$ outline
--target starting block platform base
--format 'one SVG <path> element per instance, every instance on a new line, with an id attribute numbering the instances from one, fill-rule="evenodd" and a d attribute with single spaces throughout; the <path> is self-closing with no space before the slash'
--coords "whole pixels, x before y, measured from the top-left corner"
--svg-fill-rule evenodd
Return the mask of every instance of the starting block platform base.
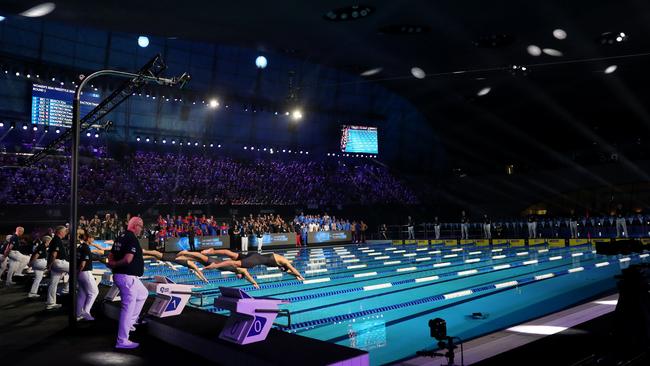
<path id="1" fill-rule="evenodd" d="M 228 317 L 199 310 L 192 307 L 186 307 L 181 315 L 163 318 L 147 317 L 146 334 L 201 356 L 213 362 L 223 365 L 284 365 L 288 364 L 303 365 L 369 366 L 369 354 L 364 351 L 277 330 L 271 329 L 265 341 L 243 345 L 239 345 L 219 339 L 219 334 L 226 325 Z M 119 320 L 120 302 L 104 302 L 103 307 L 105 315 L 114 320 Z M 155 299 L 150 295 L 142 312 L 146 313 Z"/>

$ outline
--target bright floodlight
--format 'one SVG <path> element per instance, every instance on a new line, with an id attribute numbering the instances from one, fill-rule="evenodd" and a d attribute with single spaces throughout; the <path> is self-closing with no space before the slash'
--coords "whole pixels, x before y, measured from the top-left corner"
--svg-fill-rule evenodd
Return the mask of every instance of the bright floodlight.
<path id="1" fill-rule="evenodd" d="M 604 72 L 606 74 L 610 74 L 616 71 L 617 69 L 617 65 L 611 65 L 607 67 Z"/>
<path id="2" fill-rule="evenodd" d="M 360 74 L 362 76 L 371 76 L 380 73 L 383 69 L 380 67 L 371 69 L 365 71 Z"/>
<path id="3" fill-rule="evenodd" d="M 4 16 L 0 16 L 0 22 L 6 19 L 5 18 Z"/>
<path id="4" fill-rule="evenodd" d="M 563 40 L 567 38 L 567 33 L 562 29 L 556 29 L 553 31 L 553 35 L 556 39 Z"/>
<path id="5" fill-rule="evenodd" d="M 477 95 L 480 96 L 484 96 L 491 92 L 491 88 L 489 87 L 485 87 L 478 91 Z"/>
<path id="6" fill-rule="evenodd" d="M 258 56 L 255 61 L 256 66 L 260 69 L 263 69 L 267 66 L 268 62 L 265 56 Z"/>
<path id="7" fill-rule="evenodd" d="M 541 48 L 535 45 L 529 45 L 527 48 L 527 52 L 532 56 L 539 56 L 543 53 L 542 52 Z"/>
<path id="8" fill-rule="evenodd" d="M 209 106 L 212 108 L 217 108 L 219 106 L 219 102 L 215 99 L 211 99 L 209 102 Z"/>
<path id="9" fill-rule="evenodd" d="M 149 44 L 149 38 L 145 36 L 139 36 L 138 39 L 138 45 L 143 48 L 146 48 Z"/>
<path id="10" fill-rule="evenodd" d="M 26 17 L 39 17 L 44 16 L 52 12 L 56 7 L 55 3 L 48 2 L 33 7 L 19 14 Z"/>
<path id="11" fill-rule="evenodd" d="M 416 78 L 419 79 L 424 79 L 426 76 L 425 72 L 420 68 L 418 67 L 413 67 L 411 70 L 412 75 Z"/>
<path id="12" fill-rule="evenodd" d="M 555 49 L 549 48 L 545 48 L 541 51 L 544 53 L 550 56 L 559 57 L 563 56 L 563 53 L 560 51 Z"/>
<path id="13" fill-rule="evenodd" d="M 292 119 L 296 121 L 302 119 L 303 115 L 301 110 L 299 109 L 297 109 L 292 112 Z"/>

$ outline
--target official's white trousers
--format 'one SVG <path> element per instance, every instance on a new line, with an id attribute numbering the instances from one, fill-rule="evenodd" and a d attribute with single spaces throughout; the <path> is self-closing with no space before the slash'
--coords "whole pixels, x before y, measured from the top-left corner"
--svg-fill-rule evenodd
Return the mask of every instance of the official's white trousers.
<path id="1" fill-rule="evenodd" d="M 18 274 L 22 273 L 23 269 L 29 264 L 30 256 L 23 254 L 16 250 L 12 250 L 9 254 L 8 275 L 7 273 L 6 283 L 8 284 L 12 282 L 14 274 Z"/>
<path id="2" fill-rule="evenodd" d="M 64 260 L 56 259 L 51 267 L 50 274 L 50 282 L 47 295 L 46 305 L 51 305 L 56 304 L 56 296 L 58 283 L 65 274 L 69 273 L 69 262 Z M 65 288 L 67 290 L 70 283 L 66 283 Z"/>
<path id="3" fill-rule="evenodd" d="M 32 268 L 34 272 L 35 277 L 29 294 L 37 294 L 41 282 L 43 278 L 45 269 L 46 269 L 47 263 L 46 259 L 42 258 L 39 258 L 32 263 Z"/>
<path id="4" fill-rule="evenodd" d="M 98 295 L 98 287 L 93 275 L 92 276 L 92 271 L 83 271 L 79 274 L 78 281 L 78 286 L 79 290 L 77 294 L 77 316 L 89 315 L 94 302 Z"/>
<path id="5" fill-rule="evenodd" d="M 148 295 L 148 291 L 137 276 L 122 274 L 114 274 L 113 278 L 115 285 L 120 289 L 121 307 L 117 340 L 117 344 L 125 344 L 129 339 L 129 332 L 131 328 L 136 322 L 143 307 Z"/>

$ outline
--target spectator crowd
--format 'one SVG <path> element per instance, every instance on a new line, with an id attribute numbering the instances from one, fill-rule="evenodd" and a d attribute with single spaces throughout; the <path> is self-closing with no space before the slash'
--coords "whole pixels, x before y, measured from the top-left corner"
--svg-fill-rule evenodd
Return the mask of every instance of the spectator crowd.
<path id="1" fill-rule="evenodd" d="M 274 205 L 319 204 L 323 205 L 392 203 L 415 204 L 418 200 L 414 193 L 390 173 L 387 168 L 369 163 L 334 161 L 288 160 L 261 159 L 249 161 L 239 161 L 226 157 L 210 157 L 206 156 L 148 152 L 136 152 L 133 157 L 122 162 L 109 158 L 81 159 L 79 171 L 79 198 L 81 204 L 193 204 Z M 0 155 L 0 177 L 5 183 L 0 191 L 0 204 L 66 204 L 69 196 L 69 160 L 65 158 L 48 158 L 26 168 L 8 168 L 19 164 L 18 157 L 10 155 Z"/>

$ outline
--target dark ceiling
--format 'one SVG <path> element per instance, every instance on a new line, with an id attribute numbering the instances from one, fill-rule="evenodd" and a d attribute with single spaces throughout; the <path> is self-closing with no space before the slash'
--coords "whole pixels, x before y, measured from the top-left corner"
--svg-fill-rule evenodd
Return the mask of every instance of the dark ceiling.
<path id="1" fill-rule="evenodd" d="M 356 73 L 381 67 L 381 73 L 365 78 L 370 82 L 379 82 L 411 100 L 428 118 L 447 149 L 452 166 L 471 171 L 498 169 L 509 163 L 533 167 L 552 164 L 567 164 L 565 152 L 595 148 L 605 150 L 633 142 L 647 143 L 650 121 L 647 65 L 650 58 L 644 54 L 650 52 L 650 3 L 642 0 L 592 1 L 583 0 L 505 1 L 466 0 L 370 1 L 359 3 L 373 8 L 367 16 L 352 19 L 352 14 L 344 21 L 327 20 L 325 16 L 329 11 L 357 4 L 343 1 L 148 1 L 102 1 L 62 0 L 46 19 L 127 32 L 208 41 L 252 47 L 261 50 L 281 50 L 311 62 L 330 65 Z M 0 10 L 17 13 L 40 1 L 2 0 Z M 547 55 L 531 56 L 526 49 L 532 44 L 561 51 L 561 57 Z M 627 41 L 602 44 L 598 38 L 604 32 L 625 32 Z M 526 65 L 528 75 L 512 75 L 510 65 Z M 428 73 L 425 79 L 416 79 L 410 73 L 415 65 Z M 553 29 L 562 28 L 568 36 L 563 41 L 554 37 Z M 609 75 L 603 72 L 610 65 L 618 65 L 617 71 Z M 487 95 L 477 97 L 477 92 L 486 87 L 492 88 Z M 430 143 L 413 136 L 413 144 Z M 408 32 L 410 25 L 421 32 Z"/>

